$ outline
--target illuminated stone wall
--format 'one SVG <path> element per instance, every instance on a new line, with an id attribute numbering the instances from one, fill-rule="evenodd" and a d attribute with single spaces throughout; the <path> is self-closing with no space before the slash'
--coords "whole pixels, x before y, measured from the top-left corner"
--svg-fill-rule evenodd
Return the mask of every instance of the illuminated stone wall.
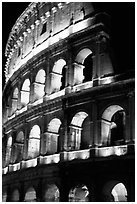
<path id="1" fill-rule="evenodd" d="M 129 162 L 133 167 L 133 160 L 128 159 L 134 157 L 134 77 L 132 75 L 116 75 L 113 68 L 109 51 L 109 34 L 102 19 L 109 17 L 105 14 L 94 14 L 94 10 L 92 4 L 88 2 L 48 3 L 31 3 L 21 16 L 17 20 L 11 31 L 7 44 L 6 51 L 7 61 L 5 69 L 7 83 L 4 89 L 3 96 L 3 197 L 3 201 L 98 201 L 112 201 L 112 196 L 114 201 L 129 201 L 134 200 L 134 192 L 132 183 L 134 175 L 129 168 Z M 120 167 L 120 171 L 113 172 L 118 163 Z M 117 162 L 113 162 L 111 158 L 115 158 Z M 120 188 L 122 187 L 123 191 L 122 197 Z M 124 176 L 121 178 L 121 170 Z M 126 175 L 130 175 L 128 181 Z M 94 186 L 97 191 L 94 191 Z"/>

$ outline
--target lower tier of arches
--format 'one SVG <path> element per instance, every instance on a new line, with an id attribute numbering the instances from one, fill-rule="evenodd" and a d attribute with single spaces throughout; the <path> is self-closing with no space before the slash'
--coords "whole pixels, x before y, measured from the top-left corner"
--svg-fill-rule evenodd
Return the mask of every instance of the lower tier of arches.
<path id="1" fill-rule="evenodd" d="M 25 169 L 20 171 L 11 173 L 3 176 L 3 187 L 2 191 L 3 195 L 2 200 L 6 202 L 10 201 L 11 202 L 72 202 L 122 202 L 131 202 L 135 200 L 135 188 L 134 183 L 135 179 L 134 170 L 134 159 L 133 155 L 126 157 L 122 157 L 118 158 L 112 157 L 106 159 L 102 158 L 95 160 L 91 159 L 86 161 L 80 161 L 76 160 L 69 162 L 63 162 L 59 164 L 54 164 L 39 166 L 25 170 Z"/>

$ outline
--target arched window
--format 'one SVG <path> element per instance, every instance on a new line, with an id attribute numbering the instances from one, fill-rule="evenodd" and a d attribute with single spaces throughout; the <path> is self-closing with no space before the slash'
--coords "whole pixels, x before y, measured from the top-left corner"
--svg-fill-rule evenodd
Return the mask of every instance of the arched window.
<path id="1" fill-rule="evenodd" d="M 111 202 L 127 202 L 127 196 L 128 198 L 127 190 L 124 184 L 117 181 L 110 181 L 106 183 L 103 189 L 102 197 L 102 201 Z"/>
<path id="2" fill-rule="evenodd" d="M 17 105 L 18 101 L 18 90 L 17 86 L 14 90 L 12 98 L 12 113 L 15 113 L 16 109 L 17 111 L 17 107 L 18 103 Z"/>
<path id="3" fill-rule="evenodd" d="M 79 84 L 83 82 L 91 81 L 92 79 L 93 72 L 93 68 L 92 51 L 90 49 L 86 48 L 84 49 L 83 49 L 77 54 L 74 65 L 74 84 Z"/>
<path id="4" fill-rule="evenodd" d="M 61 59 L 60 59 L 54 64 L 53 69 L 51 75 L 51 90 L 52 94 L 54 92 L 56 92 L 64 88 L 65 88 L 65 83 L 66 77 L 65 79 L 66 75 L 66 70 L 65 66 L 66 64 L 65 60 Z"/>
<path id="5" fill-rule="evenodd" d="M 121 107 L 117 105 L 113 105 L 109 107 L 104 111 L 104 112 L 102 116 L 101 127 L 101 134 L 102 144 L 105 145 L 118 145 L 123 143 L 124 141 L 125 133 L 125 112 L 122 107 Z"/>
<path id="6" fill-rule="evenodd" d="M 31 130 L 30 132 L 28 144 L 28 158 L 34 158 L 38 156 L 39 155 L 40 147 L 40 127 L 38 125 L 34 125 Z"/>
<path id="7" fill-rule="evenodd" d="M 60 144 L 59 135 L 59 129 L 61 125 L 61 121 L 57 118 L 53 118 L 55 119 L 52 119 L 48 125 L 47 130 L 47 132 L 45 134 L 45 153 L 48 154 L 54 154 L 58 152 L 59 152 L 60 148 L 59 142 Z"/>
<path id="8" fill-rule="evenodd" d="M 8 139 L 7 144 L 6 153 L 6 157 L 5 161 L 6 165 L 8 165 L 10 161 L 11 157 L 12 143 L 12 139 L 11 135 Z"/>
<path id="9" fill-rule="evenodd" d="M 29 103 L 30 89 L 30 80 L 28 79 L 26 79 L 23 84 L 21 92 L 21 102 L 22 106 L 24 106 L 28 104 Z"/>
<path id="10" fill-rule="evenodd" d="M 21 161 L 23 157 L 23 153 L 24 141 L 24 135 L 23 131 L 20 131 L 17 135 L 16 140 L 13 146 L 13 153 L 12 158 L 13 156 L 12 160 L 14 160 L 11 162 L 16 163 Z"/>
<path id="11" fill-rule="evenodd" d="M 11 201 L 14 202 L 19 202 L 19 193 L 18 189 L 15 189 L 12 194 L 11 197 Z"/>
<path id="12" fill-rule="evenodd" d="M 59 199 L 60 195 L 58 187 L 54 184 L 50 184 L 52 185 L 48 185 L 47 188 L 47 189 L 44 196 L 44 201 L 49 202 L 59 202 Z"/>
<path id="13" fill-rule="evenodd" d="M 73 118 L 70 125 L 69 129 L 70 129 L 68 145 L 70 150 L 76 150 L 88 148 L 90 144 L 90 136 L 89 121 L 88 114 L 84 112 L 78 112 Z"/>
<path id="14" fill-rule="evenodd" d="M 34 88 L 34 98 L 35 100 L 39 99 L 43 97 L 45 93 L 44 89 L 45 87 L 45 79 L 46 75 L 44 70 L 42 69 L 40 69 L 37 74 L 35 79 Z"/>
<path id="15" fill-rule="evenodd" d="M 82 184 L 84 185 L 79 185 L 71 189 L 69 193 L 69 202 L 89 202 L 89 191 L 86 185 Z"/>
<path id="16" fill-rule="evenodd" d="M 36 192 L 34 188 L 32 187 L 30 187 L 27 191 L 25 195 L 24 201 L 27 202 L 36 202 L 37 201 Z"/>

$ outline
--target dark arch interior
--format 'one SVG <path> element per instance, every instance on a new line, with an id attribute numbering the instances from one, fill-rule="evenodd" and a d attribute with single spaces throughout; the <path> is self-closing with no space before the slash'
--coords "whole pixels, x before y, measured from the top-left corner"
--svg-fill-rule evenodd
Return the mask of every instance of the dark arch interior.
<path id="1" fill-rule="evenodd" d="M 114 122 L 112 123 L 116 125 L 112 126 L 111 131 L 111 145 L 116 145 L 117 142 L 121 142 L 119 143 L 123 142 L 124 138 L 124 128 L 125 124 L 124 119 L 125 121 L 125 115 L 123 111 L 118 111 L 112 116 L 111 123 Z"/>
<path id="2" fill-rule="evenodd" d="M 61 84 L 60 90 L 64 89 L 65 88 L 66 74 L 66 70 L 65 65 L 62 70 Z"/>
<path id="3" fill-rule="evenodd" d="M 83 71 L 84 78 L 83 82 L 87 82 L 91 80 L 92 80 L 93 70 L 93 63 L 92 54 L 91 54 L 84 60 L 84 64 L 83 64 L 85 67 Z"/>

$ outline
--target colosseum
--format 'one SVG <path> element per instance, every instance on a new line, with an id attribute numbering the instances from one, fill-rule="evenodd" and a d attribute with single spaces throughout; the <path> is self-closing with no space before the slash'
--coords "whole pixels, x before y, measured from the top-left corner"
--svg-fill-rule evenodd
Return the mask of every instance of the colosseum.
<path id="1" fill-rule="evenodd" d="M 134 145 L 135 141 L 134 126 L 134 103 L 135 105 L 134 92 L 135 81 L 134 72 L 134 67 L 124 73 L 115 73 L 112 61 L 112 57 L 110 43 L 110 22 L 109 15 L 103 12 L 99 13 L 95 12 L 93 4 L 89 2 L 32 2 L 17 19 L 10 32 L 5 51 L 6 59 L 5 72 L 6 82 L 3 92 L 3 118 L 2 123 L 3 127 L 2 148 L 2 202 L 10 202 L 89 202 L 126 201 L 130 202 L 135 201 L 135 177 L 134 160 L 135 150 Z"/>

